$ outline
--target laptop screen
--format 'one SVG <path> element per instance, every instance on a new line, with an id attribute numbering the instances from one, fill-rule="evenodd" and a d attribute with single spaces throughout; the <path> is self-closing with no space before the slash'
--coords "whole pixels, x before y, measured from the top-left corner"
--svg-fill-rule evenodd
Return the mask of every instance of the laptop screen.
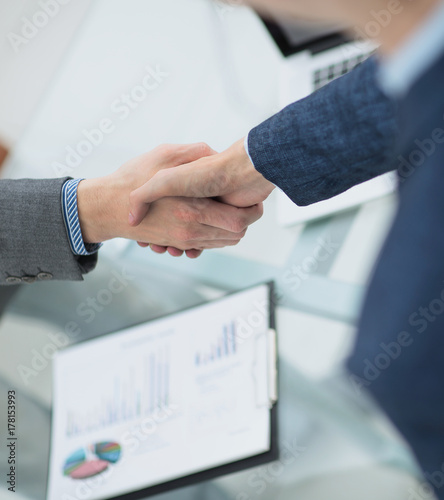
<path id="1" fill-rule="evenodd" d="M 284 56 L 288 57 L 303 50 L 309 50 L 315 53 L 335 47 L 350 40 L 346 36 L 341 33 L 341 26 L 335 25 L 321 25 L 317 23 L 289 21 L 279 17 L 262 19 L 266 27 L 275 41 Z"/>

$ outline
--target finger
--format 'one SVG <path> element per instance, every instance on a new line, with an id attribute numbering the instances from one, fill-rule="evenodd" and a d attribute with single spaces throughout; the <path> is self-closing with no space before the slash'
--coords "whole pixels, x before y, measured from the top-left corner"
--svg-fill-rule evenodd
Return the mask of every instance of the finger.
<path id="1" fill-rule="evenodd" d="M 142 248 L 146 248 L 150 246 L 148 243 L 141 242 L 137 242 L 138 245 Z"/>
<path id="2" fill-rule="evenodd" d="M 200 210 L 199 215 L 199 223 L 221 229 L 236 234 L 243 232 L 252 224 L 261 218 L 263 214 L 263 205 L 261 204 L 246 208 L 239 208 L 216 201 L 212 200 L 208 200 L 205 210 Z"/>
<path id="3" fill-rule="evenodd" d="M 158 172 L 149 181 L 139 188 L 131 193 L 130 198 L 130 220 L 131 225 L 138 225 L 146 215 L 147 211 L 147 205 L 164 197 L 177 197 L 181 196 L 191 198 L 207 198 L 224 195 L 227 189 L 229 182 L 224 170 L 214 161 L 214 155 L 173 169 L 165 169 Z"/>
<path id="4" fill-rule="evenodd" d="M 217 152 L 211 148 L 207 143 L 196 143 L 195 144 L 177 145 L 163 145 L 156 149 L 156 152 L 159 156 L 159 164 L 164 168 L 171 168 L 193 162 L 201 158 L 217 154 Z"/>
<path id="5" fill-rule="evenodd" d="M 196 258 L 200 257 L 200 255 L 204 252 L 201 250 L 194 249 L 192 250 L 188 250 L 185 252 L 188 258 L 192 259 L 196 259 Z"/>
<path id="6" fill-rule="evenodd" d="M 163 254 L 166 253 L 167 249 L 167 247 L 157 245 L 153 244 L 151 244 L 150 247 L 152 251 L 159 254 Z"/>
<path id="7" fill-rule="evenodd" d="M 167 250 L 170 255 L 174 257 L 180 257 L 183 255 L 184 251 L 173 247 L 168 247 L 168 249 Z"/>
<path id="8" fill-rule="evenodd" d="M 240 242 L 242 238 L 240 236 L 238 239 L 222 240 L 211 240 L 199 242 L 194 243 L 195 249 L 202 251 L 205 250 L 219 249 L 231 246 L 236 246 Z"/>

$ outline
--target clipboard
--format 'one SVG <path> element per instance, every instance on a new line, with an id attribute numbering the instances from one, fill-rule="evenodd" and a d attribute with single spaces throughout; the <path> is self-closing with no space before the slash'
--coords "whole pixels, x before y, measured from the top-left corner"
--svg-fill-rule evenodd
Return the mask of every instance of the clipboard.
<path id="1" fill-rule="evenodd" d="M 50 459 L 47 500 L 71 500 L 87 495 L 89 500 L 136 500 L 198 483 L 267 463 L 278 458 L 277 427 L 278 395 L 277 342 L 273 283 L 266 283 L 228 294 L 220 299 L 92 340 L 68 347 L 58 353 L 53 360 L 54 387 Z"/>

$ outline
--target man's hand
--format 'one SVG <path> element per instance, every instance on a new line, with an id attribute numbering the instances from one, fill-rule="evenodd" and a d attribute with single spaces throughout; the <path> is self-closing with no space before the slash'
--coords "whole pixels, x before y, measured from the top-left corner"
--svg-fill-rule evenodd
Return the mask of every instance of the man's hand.
<path id="1" fill-rule="evenodd" d="M 216 197 L 223 202 L 238 207 L 250 207 L 262 203 L 270 194 L 275 186 L 264 178 L 254 167 L 244 148 L 244 140 L 236 143 L 226 151 L 220 154 L 213 154 L 174 169 L 161 170 L 148 182 L 131 193 L 130 202 L 131 208 L 129 218 L 130 225 L 137 226 L 144 218 L 150 209 L 148 205 L 162 198 L 174 196 L 198 198 L 212 198 Z"/>
<path id="2" fill-rule="evenodd" d="M 158 172 L 191 162 L 214 153 L 205 143 L 188 146 L 162 146 L 149 153 L 130 161 L 114 173 L 103 178 L 80 181 L 78 189 L 78 201 L 79 215 L 83 238 L 86 243 L 98 243 L 117 237 L 125 238 L 153 245 L 155 249 L 162 247 L 170 247 L 172 255 L 178 255 L 185 251 L 189 257 L 197 257 L 204 249 L 224 247 L 237 244 L 245 234 L 247 227 L 261 217 L 263 208 L 259 205 L 245 209 L 239 209 L 214 200 L 208 200 L 181 198 L 166 198 L 152 204 L 150 213 L 136 228 L 128 225 L 129 201 L 130 193 L 145 183 Z"/>

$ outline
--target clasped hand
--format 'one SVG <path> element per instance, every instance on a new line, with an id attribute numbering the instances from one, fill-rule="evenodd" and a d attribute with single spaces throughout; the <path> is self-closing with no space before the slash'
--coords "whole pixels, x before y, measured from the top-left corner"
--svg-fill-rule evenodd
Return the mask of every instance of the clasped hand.
<path id="1" fill-rule="evenodd" d="M 160 146 L 151 152 L 133 159 L 111 175 L 101 178 L 82 181 L 78 189 L 78 206 L 83 238 L 86 243 L 96 243 L 119 237 L 135 240 L 142 246 L 149 246 L 158 253 L 168 252 L 174 256 L 180 256 L 185 252 L 189 258 L 197 258 L 203 250 L 235 245 L 245 236 L 247 228 L 261 217 L 263 212 L 262 203 L 274 187 L 256 172 L 244 150 L 248 164 L 242 156 L 235 158 L 241 152 L 237 145 L 220 155 L 203 143 L 186 146 Z"/>

